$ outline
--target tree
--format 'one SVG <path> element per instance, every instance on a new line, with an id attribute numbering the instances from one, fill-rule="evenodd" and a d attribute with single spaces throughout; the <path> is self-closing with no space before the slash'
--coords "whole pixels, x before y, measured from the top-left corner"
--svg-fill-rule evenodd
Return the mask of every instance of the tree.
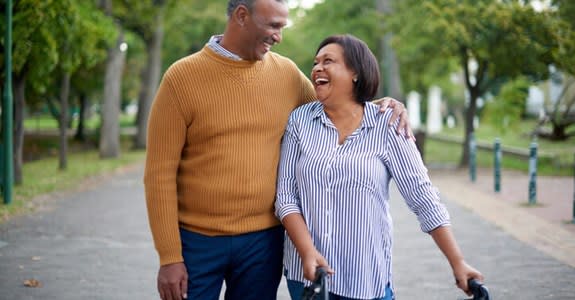
<path id="1" fill-rule="evenodd" d="M 72 0 L 58 1 L 48 0 L 42 1 L 22 0 L 16 2 L 13 8 L 14 14 L 13 34 L 14 38 L 13 64 L 14 94 L 14 180 L 17 185 L 22 183 L 23 179 L 22 169 L 23 161 L 24 127 L 23 129 L 24 111 L 28 104 L 41 103 L 47 98 L 54 97 L 62 100 L 65 108 L 70 90 L 70 79 L 74 72 L 81 68 L 93 65 L 101 59 L 99 50 L 109 35 L 106 31 L 107 25 L 97 16 L 93 16 L 93 8 L 89 2 Z M 1 27 L 2 31 L 5 23 L 2 14 Z M 61 164 L 65 165 L 61 152 Z M 65 119 L 60 123 L 67 124 Z M 4 9 L 5 2 L 0 5 Z M 0 51 L 1 56 L 6 52 Z M 55 84 L 57 80 L 61 84 Z"/>
<path id="2" fill-rule="evenodd" d="M 16 1 L 13 7 L 13 65 L 14 121 L 14 184 L 19 186 L 22 182 L 23 149 L 24 139 L 24 133 L 23 122 L 26 103 L 26 91 L 27 83 L 30 82 L 30 87 L 38 90 L 45 89 L 46 85 L 42 81 L 56 66 L 58 59 L 58 48 L 54 35 L 46 24 L 52 24 L 59 14 L 67 14 L 67 7 L 60 12 L 51 0 L 42 1 L 26 0 Z M 0 23 L 4 32 L 5 17 L 2 13 Z M 5 50 L 0 53 L 3 64 Z M 5 2 L 1 2 L 1 9 L 5 9 Z"/>
<path id="3" fill-rule="evenodd" d="M 514 128 L 525 114 L 529 87 L 531 83 L 527 78 L 521 76 L 505 83 L 496 97 L 487 103 L 483 117 L 488 122 L 492 124 L 494 128 L 498 129 L 499 133 L 503 134 L 509 129 Z"/>
<path id="4" fill-rule="evenodd" d="M 223 33 L 227 21 L 226 10 L 226 1 L 179 0 L 175 2 L 173 6 L 167 6 L 165 12 L 166 16 L 165 25 L 165 38 L 168 42 L 163 44 L 162 55 L 162 69 L 164 70 L 177 60 L 185 56 L 196 52 L 202 49 L 210 37 L 215 34 Z"/>
<path id="5" fill-rule="evenodd" d="M 330 35 L 349 33 L 354 35 L 366 42 L 377 57 L 381 57 L 380 38 L 383 32 L 380 27 L 379 14 L 376 9 L 376 0 L 359 0 L 355 1 L 341 0 L 332 0 L 319 3 L 309 10 L 299 10 L 291 13 L 294 20 L 294 26 L 284 29 L 283 42 L 274 48 L 278 52 L 293 59 L 305 74 L 310 74 L 315 54 L 316 48 L 322 40 Z"/>
<path id="6" fill-rule="evenodd" d="M 121 24 L 116 18 L 115 26 L 118 33 L 114 43 L 108 47 L 105 71 L 103 100 L 101 106 L 101 118 L 102 122 L 100 130 L 99 153 L 101 158 L 117 158 L 120 154 L 120 128 L 119 124 L 122 75 L 125 62 L 125 56 L 124 29 Z M 101 0 L 100 4 L 102 9 L 107 16 L 112 17 L 112 0 Z"/>
<path id="7" fill-rule="evenodd" d="M 541 136 L 554 140 L 565 140 L 574 135 L 575 133 L 568 134 L 567 129 L 575 124 L 575 54 L 575 2 L 566 0 L 553 0 L 554 13 L 557 17 L 554 24 L 558 39 L 558 48 L 553 52 L 554 66 L 564 73 L 562 77 L 563 89 L 559 98 L 554 103 L 551 109 L 546 109 L 546 113 L 552 126 L 551 134 L 541 134 Z"/>
<path id="8" fill-rule="evenodd" d="M 161 55 L 164 33 L 164 18 L 166 6 L 174 5 L 174 1 L 162 0 L 145 1 L 133 0 L 118 1 L 118 5 L 114 8 L 114 15 L 125 29 L 133 32 L 142 39 L 146 47 L 147 57 L 147 61 L 141 74 L 141 82 L 140 91 L 138 99 L 137 126 L 137 131 L 134 143 L 134 147 L 138 149 L 144 149 L 146 144 L 147 126 L 148 114 L 160 79 L 162 62 Z"/>
<path id="9" fill-rule="evenodd" d="M 110 24 L 91 2 L 72 0 L 65 0 L 58 3 L 59 5 L 68 7 L 69 14 L 61 16 L 57 19 L 58 25 L 54 29 L 59 46 L 59 63 L 55 73 L 61 78 L 60 98 L 60 111 L 59 126 L 60 136 L 59 169 L 64 171 L 67 167 L 67 158 L 69 118 L 69 96 L 71 93 L 71 78 L 79 69 L 84 68 L 89 69 L 104 59 L 103 51 L 107 44 L 105 27 L 110 28 L 106 23 Z"/>
<path id="10" fill-rule="evenodd" d="M 548 65 L 552 62 L 552 51 L 556 48 L 555 33 L 551 28 L 549 11 L 537 12 L 529 5 L 524 5 L 523 1 L 471 0 L 431 0 L 423 3 L 413 0 L 395 1 L 397 12 L 386 19 L 397 38 L 395 45 L 400 56 L 400 61 L 417 61 L 423 71 L 437 64 L 436 60 L 447 63 L 451 60 L 456 60 L 461 68 L 468 97 L 465 114 L 465 138 L 460 165 L 464 166 L 468 165 L 470 136 L 474 131 L 473 121 L 477 113 L 477 100 L 503 79 L 509 80 L 521 75 L 526 76 L 535 81 L 549 77 Z M 410 51 L 403 52 L 405 45 Z"/>
<path id="11" fill-rule="evenodd" d="M 380 39 L 380 46 L 382 50 L 381 65 L 381 71 L 384 84 L 380 87 L 383 87 L 383 95 L 390 96 L 396 99 L 403 99 L 404 97 L 401 84 L 398 59 L 397 58 L 394 50 L 391 44 L 392 38 L 392 31 L 387 31 Z M 393 14 L 392 0 L 378 0 L 376 5 L 378 10 L 382 15 Z"/>
<path id="12" fill-rule="evenodd" d="M 391 0 L 362 0 L 356 1 L 332 0 L 318 3 L 310 9 L 305 9 L 299 6 L 292 9 L 291 14 L 294 25 L 284 30 L 284 38 L 281 44 L 275 47 L 275 51 L 292 58 L 305 74 L 310 74 L 315 52 L 315 48 L 324 38 L 334 34 L 353 34 L 367 43 L 375 56 L 379 58 L 380 63 L 381 79 L 379 95 L 387 95 L 402 100 L 403 96 L 399 71 L 399 66 L 393 49 L 390 44 L 391 38 L 391 32 L 384 33 L 381 15 L 392 11 L 392 5 Z M 329 20 L 329 26 L 325 26 L 326 20 Z"/>

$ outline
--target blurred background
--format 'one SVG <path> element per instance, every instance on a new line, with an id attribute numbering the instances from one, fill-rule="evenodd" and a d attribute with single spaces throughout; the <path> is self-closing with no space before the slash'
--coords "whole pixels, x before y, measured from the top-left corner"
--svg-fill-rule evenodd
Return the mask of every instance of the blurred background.
<path id="1" fill-rule="evenodd" d="M 486 168 L 493 168 L 495 140 L 499 142 L 503 155 L 502 168 L 525 172 L 529 171 L 530 145 L 537 144 L 537 171 L 540 175 L 573 176 L 575 147 L 575 2 L 568 0 L 532 1 L 504 0 L 344 0 L 302 1 L 290 0 L 290 22 L 283 32 L 283 42 L 273 50 L 294 60 L 305 74 L 309 75 L 317 45 L 330 34 L 349 33 L 365 40 L 379 60 L 382 77 L 379 95 L 393 97 L 405 103 L 409 110 L 410 122 L 425 161 L 430 168 L 448 166 L 467 168 L 471 165 Z M 2 0 L 0 27 L 2 34 L 0 72 L 3 93 L 2 178 L 13 176 L 14 200 L 12 205 L 0 204 L 0 221 L 31 209 L 25 202 L 31 197 L 72 186 L 80 180 L 119 166 L 142 161 L 145 154 L 147 116 L 162 74 L 176 60 L 201 49 L 212 35 L 222 33 L 225 26 L 227 1 L 177 0 Z M 6 170 L 6 159 L 13 163 L 13 169 Z M 11 56 L 6 55 L 10 44 Z M 4 187 L 11 182 L 4 180 Z"/>

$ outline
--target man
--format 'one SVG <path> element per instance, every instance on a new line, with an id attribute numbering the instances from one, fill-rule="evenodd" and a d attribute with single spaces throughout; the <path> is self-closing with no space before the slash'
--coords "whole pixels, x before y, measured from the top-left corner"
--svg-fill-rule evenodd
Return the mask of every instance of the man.
<path id="1" fill-rule="evenodd" d="M 150 114 L 145 174 L 144 178 L 149 221 L 161 265 L 158 275 L 158 290 L 162 299 L 218 299 L 223 280 L 226 284 L 226 299 L 275 299 L 281 276 L 284 231 L 274 214 L 274 199 L 280 142 L 290 113 L 295 107 L 315 99 L 313 86 L 292 61 L 269 50 L 280 41 L 289 14 L 286 0 L 231 0 L 228 4 L 228 22 L 223 36 L 214 36 L 203 49 L 174 63 L 166 72 L 160 85 Z M 398 101 L 388 100 L 381 106 L 394 105 Z M 402 105 L 398 115 L 406 114 Z"/>

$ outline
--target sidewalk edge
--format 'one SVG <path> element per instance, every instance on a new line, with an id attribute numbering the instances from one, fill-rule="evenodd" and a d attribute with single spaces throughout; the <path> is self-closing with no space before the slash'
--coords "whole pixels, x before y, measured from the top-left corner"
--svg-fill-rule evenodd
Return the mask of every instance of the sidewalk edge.
<path id="1" fill-rule="evenodd" d="M 445 177 L 440 175 L 433 177 L 433 182 L 439 190 L 442 196 L 448 201 L 456 203 L 476 213 L 484 219 L 499 227 L 519 240 L 524 242 L 549 255 L 560 261 L 565 263 L 575 268 L 575 235 L 561 227 L 522 210 L 507 203 L 494 198 L 490 195 L 480 191 L 467 189 L 465 184 L 455 183 L 452 177 Z"/>

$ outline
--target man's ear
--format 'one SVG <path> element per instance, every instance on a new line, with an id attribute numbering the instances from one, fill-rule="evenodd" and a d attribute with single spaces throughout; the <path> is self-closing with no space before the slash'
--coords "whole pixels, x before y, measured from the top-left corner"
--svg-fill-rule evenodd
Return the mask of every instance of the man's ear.
<path id="1" fill-rule="evenodd" d="M 248 19 L 249 13 L 249 12 L 246 6 L 241 4 L 234 10 L 233 15 L 233 17 L 236 23 L 241 27 L 243 27 L 245 24 L 247 17 Z"/>

